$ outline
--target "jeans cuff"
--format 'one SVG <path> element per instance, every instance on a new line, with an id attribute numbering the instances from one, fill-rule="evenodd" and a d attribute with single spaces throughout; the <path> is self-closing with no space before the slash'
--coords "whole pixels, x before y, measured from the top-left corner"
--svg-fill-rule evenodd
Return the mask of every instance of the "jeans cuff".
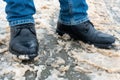
<path id="1" fill-rule="evenodd" d="M 22 24 L 30 23 L 34 23 L 32 24 L 36 23 L 34 21 L 34 19 L 21 19 L 23 20 L 18 20 L 9 22 L 9 24 L 11 27 L 14 26 Z"/>
<path id="2" fill-rule="evenodd" d="M 58 21 L 59 22 L 66 25 L 76 25 L 80 24 L 89 20 L 88 16 L 87 18 L 86 16 L 85 18 L 77 20 L 72 20 L 68 22 L 69 21 L 64 21 L 59 18 Z"/>

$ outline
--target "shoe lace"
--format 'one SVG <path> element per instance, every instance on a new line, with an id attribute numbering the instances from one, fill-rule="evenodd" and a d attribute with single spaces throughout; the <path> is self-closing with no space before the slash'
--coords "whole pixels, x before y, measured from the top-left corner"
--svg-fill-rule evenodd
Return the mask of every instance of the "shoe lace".
<path id="1" fill-rule="evenodd" d="M 26 24 L 22 25 L 18 25 L 15 30 L 15 34 L 16 33 L 14 37 L 18 36 L 21 32 L 23 29 L 27 29 L 31 32 L 36 36 L 35 30 L 34 29 L 32 25 L 30 24 Z"/>
<path id="2" fill-rule="evenodd" d="M 85 28 L 85 30 L 86 34 L 89 30 L 89 26 L 92 25 L 93 28 L 95 26 L 91 23 L 93 22 L 88 21 L 86 22 L 84 22 Z"/>

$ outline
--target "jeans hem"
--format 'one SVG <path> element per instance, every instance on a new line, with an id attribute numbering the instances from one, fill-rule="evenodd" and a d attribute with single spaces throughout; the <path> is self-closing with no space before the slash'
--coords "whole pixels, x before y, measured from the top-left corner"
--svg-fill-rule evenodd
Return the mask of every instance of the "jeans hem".
<path id="1" fill-rule="evenodd" d="M 80 24 L 89 20 L 89 18 L 87 17 L 84 18 L 76 21 L 71 21 L 67 22 L 69 21 L 64 21 L 59 18 L 58 21 L 59 22 L 66 25 L 76 25 Z"/>
<path id="2" fill-rule="evenodd" d="M 34 21 L 34 19 L 24 19 L 22 20 L 18 20 L 9 22 L 9 24 L 11 27 L 14 26 L 22 24 L 30 23 L 34 23 L 32 24 L 36 23 Z"/>

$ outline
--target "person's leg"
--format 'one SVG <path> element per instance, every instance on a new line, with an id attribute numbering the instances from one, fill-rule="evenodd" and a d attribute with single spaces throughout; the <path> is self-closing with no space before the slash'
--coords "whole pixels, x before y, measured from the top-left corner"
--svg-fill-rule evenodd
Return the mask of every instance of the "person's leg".
<path id="1" fill-rule="evenodd" d="M 7 3 L 6 7 L 7 19 L 9 23 L 11 31 L 11 37 L 9 45 L 9 49 L 11 53 L 16 55 L 20 58 L 24 60 L 28 60 L 32 59 L 38 55 L 38 43 L 36 35 L 34 20 L 32 16 L 33 16 L 34 13 L 35 15 L 35 9 L 34 5 L 33 0 L 3 0 Z"/>
<path id="2" fill-rule="evenodd" d="M 86 0 L 59 0 L 60 4 L 60 11 L 59 18 L 59 22 L 70 25 L 70 24 L 73 25 L 79 24 L 88 20 L 87 9 L 88 11 L 88 6 L 86 2 Z"/>
<path id="3" fill-rule="evenodd" d="M 113 43 L 115 42 L 115 38 L 112 36 L 108 34 L 104 33 L 101 32 L 95 29 L 93 24 L 92 24 L 88 18 L 87 14 L 88 6 L 86 2 L 86 0 L 59 0 L 60 4 L 60 9 L 61 7 L 60 11 L 59 18 L 57 26 L 57 28 L 56 32 L 60 35 L 62 36 L 65 33 L 69 34 L 72 38 L 76 39 L 81 40 L 84 42 L 88 43 L 93 44 L 98 47 L 103 48 L 108 48 L 112 46 L 112 42 Z"/>
<path id="4" fill-rule="evenodd" d="M 12 26 L 28 23 L 34 23 L 34 20 L 32 16 L 33 16 L 34 13 L 35 15 L 35 9 L 34 5 L 33 0 L 3 0 L 7 3 L 6 8 L 5 10 L 7 14 L 7 19 L 9 22 L 10 26 Z"/>

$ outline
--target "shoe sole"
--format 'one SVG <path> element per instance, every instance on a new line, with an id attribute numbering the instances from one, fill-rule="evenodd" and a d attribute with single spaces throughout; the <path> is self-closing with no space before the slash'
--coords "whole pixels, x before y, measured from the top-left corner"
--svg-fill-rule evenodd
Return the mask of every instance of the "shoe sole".
<path id="1" fill-rule="evenodd" d="M 12 50 L 11 49 L 10 47 L 9 50 L 12 54 L 17 56 L 17 58 L 21 60 L 30 61 L 34 59 L 36 57 L 37 57 L 36 53 L 35 55 L 27 55 L 25 54 L 21 55 L 18 53 Z"/>
<path id="2" fill-rule="evenodd" d="M 58 33 L 58 35 L 63 36 L 64 34 L 68 34 L 72 39 L 76 40 L 80 40 L 84 42 L 85 43 L 87 43 L 91 45 L 92 44 L 96 47 L 105 49 L 109 49 L 113 47 L 113 45 L 111 44 L 103 44 L 93 43 L 81 40 L 81 39 L 76 36 L 72 34 L 70 34 L 66 32 L 61 31 L 58 29 L 57 28 L 56 33 Z"/>

